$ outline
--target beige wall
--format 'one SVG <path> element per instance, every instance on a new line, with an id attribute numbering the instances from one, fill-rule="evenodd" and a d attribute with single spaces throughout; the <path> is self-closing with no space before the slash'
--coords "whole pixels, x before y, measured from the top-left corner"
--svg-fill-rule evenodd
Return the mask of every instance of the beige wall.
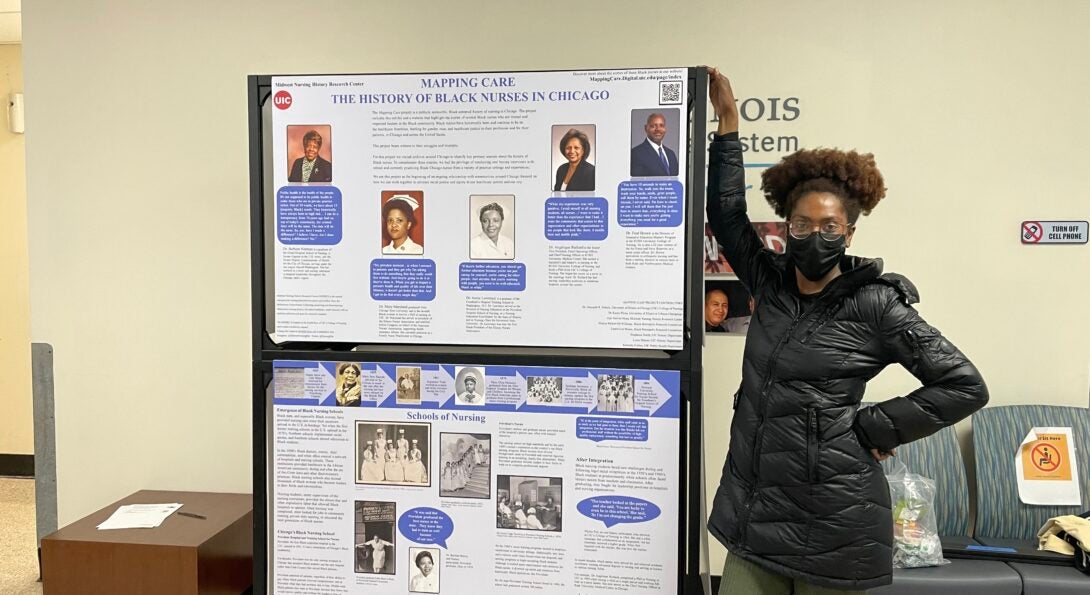
<path id="1" fill-rule="evenodd" d="M 1090 246 L 1022 246 L 1018 236 L 1022 219 L 1090 220 L 1090 151 L 1084 142 L 1090 126 L 1084 99 L 1090 91 L 1090 44 L 1078 31 L 1090 25 L 1090 4 L 1074 2 L 1035 4 L 984 1 L 903 5 L 834 2 L 780 4 L 732 3 L 743 16 L 731 29 L 735 37 L 727 43 L 740 59 L 721 53 L 718 61 L 732 74 L 739 97 L 799 96 L 802 115 L 792 123 L 743 123 L 743 134 L 797 135 L 804 147 L 837 146 L 874 152 L 887 181 L 888 195 L 870 217 L 861 218 L 850 253 L 883 257 L 887 270 L 907 275 L 917 286 L 922 298 L 917 310 L 977 363 L 989 385 L 992 405 L 1035 403 L 1087 406 L 1090 395 L 1090 316 L 1086 304 L 1090 289 Z M 710 336 L 705 354 L 707 497 L 714 496 L 727 446 L 731 396 L 739 383 L 743 341 L 738 337 Z M 866 399 L 876 401 L 905 394 L 919 385 L 909 373 L 896 366 L 870 382 Z M 755 220 L 776 218 L 754 189 L 748 196 Z M 725 551 L 712 539 L 711 568 L 718 574 Z M 747 162 L 774 161 L 776 156 L 750 154 Z M 967 421 L 958 427 L 964 442 L 970 429 Z"/>
<path id="2" fill-rule="evenodd" d="M 1019 246 L 1018 223 L 1026 218 L 1087 218 L 1089 116 L 1083 105 L 1090 90 L 1089 4 L 1075 0 L 1038 4 L 1010 1 L 891 3 L 846 2 L 679 2 L 675 25 L 658 2 L 530 3 L 342 3 L 334 15 L 314 6 L 302 28 L 297 1 L 152 3 L 129 0 L 102 5 L 33 3 L 24 7 L 29 128 L 33 338 L 56 345 L 57 433 L 60 519 L 63 524 L 139 487 L 250 490 L 249 317 L 245 75 L 249 73 L 500 70 L 715 64 L 732 74 L 741 97 L 800 96 L 803 110 L 797 122 L 744 125 L 798 135 L 805 145 L 857 146 L 877 153 L 890 187 L 889 200 L 861 224 L 854 252 L 886 257 L 887 267 L 913 278 L 924 297 L 919 311 L 981 365 L 997 403 L 1040 402 L 1086 405 L 1090 336 L 1085 300 L 1090 288 L 1089 248 Z M 729 425 L 728 395 L 737 384 L 742 342 L 720 337 L 708 349 L 708 429 Z M 912 389 L 912 377 L 893 370 L 875 380 L 867 396 L 877 399 Z M 718 481 L 726 431 L 708 436 L 709 485 Z M 579 15 L 570 34 L 560 26 L 570 8 Z M 713 544 L 712 568 L 722 564 L 722 550 Z"/>
<path id="3" fill-rule="evenodd" d="M 9 93 L 23 91 L 22 49 L 20 45 L 0 45 L 0 109 L 0 175 L 0 454 L 32 454 L 34 449 L 30 365 L 30 327 L 27 240 L 27 211 L 24 142 L 24 135 L 10 132 L 7 116 Z"/>

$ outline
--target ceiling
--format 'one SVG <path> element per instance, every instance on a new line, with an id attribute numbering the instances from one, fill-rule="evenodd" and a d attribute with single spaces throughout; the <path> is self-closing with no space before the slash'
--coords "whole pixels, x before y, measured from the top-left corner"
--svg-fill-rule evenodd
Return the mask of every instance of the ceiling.
<path id="1" fill-rule="evenodd" d="M 20 44 L 22 40 L 21 35 L 21 0 L 0 0 L 0 44 Z"/>

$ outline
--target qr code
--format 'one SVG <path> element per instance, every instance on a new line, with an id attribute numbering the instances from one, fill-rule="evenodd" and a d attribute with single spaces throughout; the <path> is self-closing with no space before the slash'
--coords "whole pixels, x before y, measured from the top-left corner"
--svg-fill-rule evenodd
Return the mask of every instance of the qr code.
<path id="1" fill-rule="evenodd" d="M 659 81 L 659 105 L 674 105 L 681 104 L 682 81 Z"/>

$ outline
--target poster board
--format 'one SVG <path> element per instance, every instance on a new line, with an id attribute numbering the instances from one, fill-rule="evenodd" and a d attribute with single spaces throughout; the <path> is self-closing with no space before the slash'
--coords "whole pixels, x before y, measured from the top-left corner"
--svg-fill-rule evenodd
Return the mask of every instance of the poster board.
<path id="1" fill-rule="evenodd" d="M 274 205 L 271 212 L 270 335 L 274 342 L 310 342 L 540 346 L 680 350 L 684 342 L 689 121 L 688 69 L 667 69 L 443 74 L 284 76 L 271 78 L 272 123 L 268 140 Z"/>
<path id="2" fill-rule="evenodd" d="M 676 371 L 376 362 L 280 361 L 273 362 L 271 447 L 273 456 L 271 585 L 277 594 L 364 591 L 374 594 L 500 592 L 607 594 L 618 592 L 652 595 L 674 590 L 679 570 L 678 556 L 663 556 L 663 544 L 675 544 L 682 505 L 679 490 L 680 374 Z"/>
<path id="3" fill-rule="evenodd" d="M 276 483 L 280 478 L 275 467 L 275 417 L 278 408 L 312 408 L 319 411 L 331 411 L 343 408 L 309 401 L 293 405 L 286 403 L 273 404 L 275 362 L 316 362 L 336 359 L 344 361 L 353 360 L 360 366 L 368 359 L 377 366 L 404 361 L 434 362 L 428 366 L 462 366 L 462 362 L 474 362 L 471 366 L 484 366 L 494 370 L 516 367 L 545 368 L 573 368 L 585 370 L 626 369 L 648 374 L 678 375 L 679 409 L 673 446 L 655 454 L 655 459 L 672 460 L 672 467 L 680 471 L 671 489 L 679 507 L 673 517 L 673 536 L 658 544 L 658 558 L 667 557 L 679 560 L 670 578 L 675 582 L 672 589 L 668 582 L 661 582 L 661 592 L 686 592 L 700 585 L 700 537 L 699 528 L 703 526 L 700 448 L 702 425 L 699 420 L 701 408 L 701 344 L 698 334 L 695 343 L 689 329 L 699 328 L 703 310 L 692 306 L 693 296 L 698 300 L 701 293 L 702 237 L 690 222 L 703 220 L 703 192 L 691 193 L 692 188 L 703 189 L 705 156 L 702 151 L 692 152 L 689 145 L 681 142 L 681 138 L 703 138 L 706 107 L 703 101 L 692 101 L 693 97 L 705 97 L 707 81 L 706 72 L 701 68 L 664 70 L 680 73 L 684 82 L 682 93 L 687 102 L 680 106 L 677 143 L 678 179 L 684 190 L 680 228 L 671 224 L 662 229 L 654 227 L 642 231 L 652 233 L 661 231 L 672 237 L 680 237 L 680 260 L 671 258 L 669 268 L 677 268 L 668 275 L 655 275 L 645 281 L 652 284 L 661 284 L 675 277 L 681 288 L 663 293 L 679 296 L 682 315 L 669 308 L 655 310 L 651 315 L 659 319 L 654 323 L 664 327 L 666 318 L 677 321 L 677 328 L 671 327 L 669 331 L 680 336 L 682 349 L 661 351 L 648 347 L 629 349 L 569 349 L 538 339 L 530 341 L 518 339 L 516 329 L 500 334 L 500 343 L 473 343 L 470 339 L 447 345 L 440 344 L 434 335 L 428 337 L 428 343 L 382 338 L 360 344 L 355 340 L 340 340 L 326 334 L 307 335 L 311 340 L 285 339 L 283 320 L 277 320 L 276 297 L 281 276 L 277 269 L 277 201 L 278 191 L 286 185 L 278 175 L 293 176 L 294 162 L 300 158 L 289 154 L 291 142 L 283 140 L 288 133 L 286 126 L 279 130 L 273 123 L 278 110 L 276 92 L 271 82 L 281 77 L 259 75 L 249 76 L 251 183 L 251 197 L 253 329 L 253 388 L 254 418 L 253 422 L 255 546 L 254 571 L 254 589 L 273 593 L 273 565 L 278 544 L 274 506 Z M 331 123 L 328 128 L 320 128 L 313 121 L 291 131 L 291 138 L 302 148 L 305 135 L 313 129 L 323 136 L 323 146 L 328 150 L 322 158 L 329 163 L 324 166 L 316 158 L 309 166 L 311 176 L 327 170 L 330 174 L 330 182 L 311 181 L 286 184 L 293 187 L 328 188 L 336 185 L 341 171 L 333 147 L 339 152 L 344 138 L 335 131 Z M 515 217 L 520 221 L 527 206 L 515 201 L 513 210 L 507 208 L 511 194 L 497 191 L 497 194 L 465 195 L 460 199 L 472 209 L 494 202 L 516 213 Z M 374 499 L 375 505 L 364 505 L 357 511 L 353 507 L 353 514 L 374 523 L 390 523 L 389 517 L 397 518 L 404 509 L 391 508 Z M 628 140 L 634 147 L 650 117 L 647 110 L 658 112 L 658 108 L 642 108 L 642 112 L 628 115 Z M 426 195 L 414 194 L 416 189 L 400 188 L 382 190 L 377 197 L 380 203 L 394 199 L 395 195 L 406 194 L 430 213 L 435 201 L 429 203 Z M 563 321 L 563 300 L 554 300 L 534 312 L 534 316 L 554 326 Z M 618 82 L 628 77 L 632 80 L 646 80 L 649 72 L 658 74 L 662 69 L 635 71 L 584 71 L 589 74 L 612 76 Z M 625 227 L 642 227 L 637 225 L 624 226 L 614 210 L 609 210 L 609 234 L 628 236 L 641 230 Z M 544 226 L 546 201 L 552 198 L 578 198 L 586 191 L 566 190 L 560 193 L 546 192 L 538 206 L 539 218 Z M 439 565 L 449 562 L 442 551 L 432 552 L 436 545 L 404 542 L 416 556 L 429 549 L 428 557 L 440 558 Z M 428 230 L 422 241 L 412 240 L 426 249 L 436 225 L 442 230 L 442 222 L 429 213 L 421 228 Z M 642 337 L 640 345 L 667 345 L 659 342 L 662 336 L 649 332 L 645 329 L 632 331 Z M 414 260 L 426 255 L 380 255 L 367 257 L 375 259 Z M 676 203 L 671 200 L 658 204 L 671 218 L 676 217 Z M 674 176 L 640 176 L 623 181 L 647 182 Z M 621 166 L 632 173 L 631 148 L 627 148 L 628 154 Z M 630 331 L 641 324 L 637 316 L 625 323 Z M 470 262 L 511 263 L 500 259 L 470 259 Z M 445 309 L 435 309 L 444 316 L 457 315 L 457 310 L 451 310 L 442 304 Z M 557 142 L 557 148 L 548 165 L 563 157 Z M 384 221 L 379 221 L 374 236 L 379 237 L 384 230 Z M 538 415 L 529 410 L 520 410 L 513 415 L 529 416 Z M 597 344 L 580 341 L 569 346 L 586 347 Z M 599 142 L 601 133 L 596 127 L 594 133 L 595 145 Z M 442 489 L 442 481 L 430 485 L 429 489 Z M 566 238 L 573 245 L 588 240 Z M 663 146 L 673 149 L 672 140 L 664 140 Z M 599 169 L 607 167 L 605 163 L 595 167 L 597 180 Z M 357 279 L 364 294 L 370 290 Z M 668 130 L 673 126 L 671 119 L 665 117 Z M 284 154 L 276 155 L 278 145 L 283 147 Z M 549 127 L 550 141 L 557 132 Z M 340 216 L 341 221 L 350 218 L 343 211 Z M 516 250 L 521 250 L 519 240 L 514 239 Z M 622 346 L 635 346 L 637 343 L 617 343 Z M 418 77 L 440 75 L 395 75 Z M 459 279 L 455 277 L 449 281 L 456 285 Z M 555 170 L 547 173 L 555 180 Z M 481 222 L 477 222 L 481 232 L 485 231 Z M 494 247 L 502 250 L 498 239 Z M 667 157 L 665 166 L 670 166 L 671 159 Z M 639 217 L 650 216 L 645 210 Z M 606 340 L 599 345 L 613 345 Z M 304 304 L 304 308 L 311 308 L 314 304 Z M 444 275 L 436 274 L 441 283 Z M 429 303 L 427 307 L 435 308 L 436 304 Z M 398 489 L 409 489 L 404 486 L 394 486 Z M 671 242 L 669 251 L 676 250 Z M 632 219 L 625 219 L 624 223 L 632 223 Z M 512 73 L 517 74 L 544 74 L 540 73 Z M 395 370 L 396 381 L 401 381 Z M 627 523 L 616 526 L 626 528 Z M 472 76 L 459 74 L 454 77 Z M 520 237 L 516 228 L 515 238 Z M 318 155 L 324 155 L 319 147 Z M 624 287 L 626 295 L 630 288 Z M 293 79 L 310 77 L 289 77 Z"/>

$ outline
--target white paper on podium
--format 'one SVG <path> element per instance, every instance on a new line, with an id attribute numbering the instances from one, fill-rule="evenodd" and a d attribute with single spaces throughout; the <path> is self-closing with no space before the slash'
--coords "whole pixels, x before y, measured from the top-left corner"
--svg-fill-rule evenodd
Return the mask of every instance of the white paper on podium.
<path id="1" fill-rule="evenodd" d="M 120 506 L 107 520 L 97 526 L 98 530 L 141 528 L 156 528 L 170 515 L 183 506 L 179 503 L 169 503 L 167 504 L 137 504 Z"/>

